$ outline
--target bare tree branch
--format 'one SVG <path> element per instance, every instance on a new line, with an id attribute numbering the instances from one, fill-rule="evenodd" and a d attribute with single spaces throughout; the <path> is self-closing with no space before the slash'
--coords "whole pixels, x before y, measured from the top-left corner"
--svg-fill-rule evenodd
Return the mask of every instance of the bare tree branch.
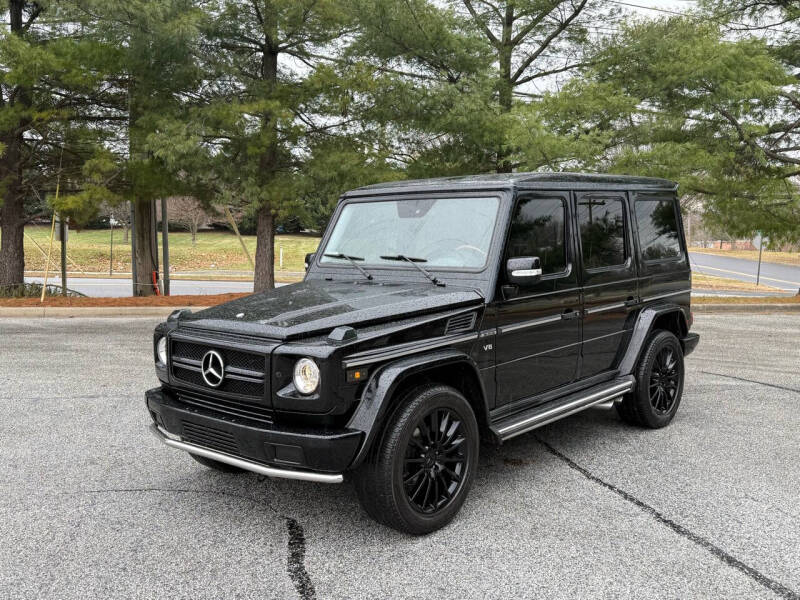
<path id="1" fill-rule="evenodd" d="M 588 0 L 581 0 L 580 4 L 573 9 L 572 13 L 557 26 L 543 41 L 534 52 L 530 54 L 525 58 L 512 76 L 511 80 L 515 85 L 528 68 L 549 46 L 580 14 L 584 9 Z"/>
<path id="2" fill-rule="evenodd" d="M 516 85 L 521 85 L 542 77 L 544 77 L 555 74 L 561 73 L 593 64 L 590 60 L 585 62 L 571 63 L 567 64 L 562 67 L 541 71 L 526 77 L 520 79 L 516 81 Z"/>
<path id="3" fill-rule="evenodd" d="M 736 130 L 740 140 L 744 143 L 752 148 L 762 152 L 765 155 L 777 161 L 784 163 L 800 165 L 800 159 L 794 158 L 768 149 L 761 146 L 754 141 L 747 135 L 742 126 L 732 114 L 721 106 L 716 105 L 715 108 Z"/>
<path id="4" fill-rule="evenodd" d="M 483 30 L 492 45 L 498 48 L 500 42 L 490 29 L 484 20 L 479 16 L 472 3 L 471 0 L 463 0 L 465 6 L 475 21 Z"/>

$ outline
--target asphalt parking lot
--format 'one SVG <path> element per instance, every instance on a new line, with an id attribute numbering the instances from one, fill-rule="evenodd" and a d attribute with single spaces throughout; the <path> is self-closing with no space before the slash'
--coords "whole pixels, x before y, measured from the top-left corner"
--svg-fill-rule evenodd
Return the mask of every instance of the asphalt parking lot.
<path id="1" fill-rule="evenodd" d="M 800 317 L 789 315 L 698 315 L 695 328 L 703 338 L 690 359 L 683 403 L 674 423 L 662 431 L 645 431 L 623 425 L 612 408 L 593 409 L 513 440 L 500 448 L 482 447 L 481 470 L 463 511 L 450 527 L 424 538 L 411 538 L 377 525 L 360 508 L 350 484 L 335 486 L 215 473 L 157 442 L 147 431 L 142 391 L 156 383 L 150 346 L 153 319 L 0 319 L 0 597 L 5 598 L 231 598 L 594 598 L 800 598 Z"/>

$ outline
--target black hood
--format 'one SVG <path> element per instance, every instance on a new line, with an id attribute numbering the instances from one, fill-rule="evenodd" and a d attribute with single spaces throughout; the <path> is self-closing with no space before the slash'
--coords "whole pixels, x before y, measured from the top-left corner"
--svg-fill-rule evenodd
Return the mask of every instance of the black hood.
<path id="1" fill-rule="evenodd" d="M 414 315 L 479 303 L 483 299 L 477 290 L 458 287 L 440 287 L 427 283 L 382 283 L 309 280 L 252 295 L 195 313 L 183 315 L 179 322 L 190 326 L 252 334 L 277 339 L 286 339 L 326 333 L 338 326 L 347 325 L 356 326 L 396 320 Z"/>

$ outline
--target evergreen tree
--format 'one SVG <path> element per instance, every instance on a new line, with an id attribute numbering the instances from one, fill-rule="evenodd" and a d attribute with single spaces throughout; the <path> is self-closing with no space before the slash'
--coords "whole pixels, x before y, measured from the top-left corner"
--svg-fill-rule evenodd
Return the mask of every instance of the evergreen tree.
<path id="1" fill-rule="evenodd" d="M 339 58 L 354 24 L 346 3 L 332 0 L 255 0 L 248 2 L 221 0 L 209 8 L 204 25 L 200 62 L 204 71 L 204 83 L 189 99 L 186 119 L 162 119 L 148 143 L 153 153 L 173 168 L 188 171 L 187 178 L 201 177 L 221 202 L 235 205 L 256 216 L 257 225 L 254 289 L 258 291 L 274 286 L 274 221 L 291 213 L 316 222 L 325 221 L 332 207 L 331 188 L 319 189 L 320 181 L 363 181 L 366 170 L 371 170 L 379 177 L 392 171 L 380 146 L 366 141 L 358 125 L 359 101 L 355 98 L 357 91 L 370 82 L 360 68 L 350 68 Z M 320 164 L 334 169 L 326 174 L 319 170 Z"/>
<path id="2" fill-rule="evenodd" d="M 726 229 L 731 235 L 746 237 L 759 230 L 776 242 L 800 240 L 800 205 L 792 180 L 799 172 L 793 148 L 798 143 L 786 132 L 793 129 L 792 102 L 795 79 L 762 39 L 726 39 L 716 23 L 676 18 L 631 26 L 608 44 L 595 63 L 562 89 L 527 107 L 516 134 L 525 154 L 527 168 L 576 169 L 659 176 L 680 181 L 683 195 L 702 198 L 708 224 Z"/>
<path id="3" fill-rule="evenodd" d="M 531 0 L 519 1 L 452 0 L 446 3 L 423 0 L 363 0 L 359 12 L 360 32 L 352 51 L 380 65 L 383 84 L 376 92 L 376 102 L 384 109 L 374 114 L 397 133 L 397 156 L 412 175 L 445 174 L 488 171 L 509 172 L 518 166 L 511 137 L 516 108 L 538 95 L 537 84 L 552 85 L 559 77 L 566 76 L 590 61 L 594 41 L 607 34 L 604 26 L 615 21 L 617 10 L 584 1 Z"/>
<path id="4" fill-rule="evenodd" d="M 115 49 L 105 82 L 109 91 L 108 108 L 119 117 L 114 125 L 106 129 L 106 143 L 101 157 L 90 165 L 86 175 L 93 185 L 79 195 L 64 199 L 87 213 L 96 212 L 102 200 L 131 201 L 134 211 L 136 282 L 136 295 L 150 295 L 154 293 L 152 273 L 159 269 L 155 225 L 155 200 L 165 196 L 199 194 L 187 178 L 180 177 L 149 149 L 148 138 L 158 134 L 158 125 L 166 119 L 187 119 L 186 98 L 194 94 L 200 83 L 201 72 L 197 65 L 196 50 L 200 22 L 206 14 L 204 4 L 195 0 L 78 0 L 84 26 L 99 43 Z"/>
<path id="5" fill-rule="evenodd" d="M 99 140 L 96 127 L 109 119 L 98 100 L 101 96 L 103 56 L 112 51 L 89 38 L 74 18 L 74 6 L 68 3 L 34 2 L 9 0 L 2 13 L 4 24 L 0 30 L 0 223 L 3 229 L 0 244 L 0 287 L 17 287 L 24 283 L 24 226 L 31 216 L 50 212 L 46 205 L 59 180 L 63 190 L 76 190 L 82 186 L 84 165 L 95 153 Z"/>

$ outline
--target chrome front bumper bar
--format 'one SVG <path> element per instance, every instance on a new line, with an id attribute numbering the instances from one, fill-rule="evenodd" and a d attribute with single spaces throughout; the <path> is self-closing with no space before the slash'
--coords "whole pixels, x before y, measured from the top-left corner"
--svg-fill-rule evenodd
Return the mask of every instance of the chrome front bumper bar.
<path id="1" fill-rule="evenodd" d="M 331 474 L 276 468 L 218 452 L 199 446 L 187 443 L 173 437 L 155 424 L 151 423 L 148 428 L 158 439 L 168 446 L 252 472 L 271 477 L 300 480 L 321 483 L 341 483 L 343 479 L 343 474 Z"/>

